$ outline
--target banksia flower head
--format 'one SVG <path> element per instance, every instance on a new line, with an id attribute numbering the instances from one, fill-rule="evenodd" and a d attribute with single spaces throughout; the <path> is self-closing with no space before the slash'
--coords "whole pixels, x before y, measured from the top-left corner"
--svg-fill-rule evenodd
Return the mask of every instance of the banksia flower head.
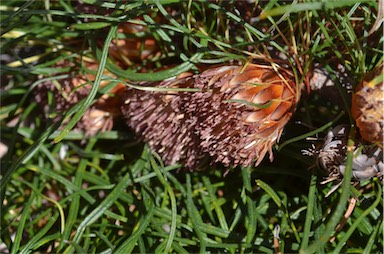
<path id="1" fill-rule="evenodd" d="M 293 75 L 289 71 L 280 69 L 276 70 L 272 66 L 250 64 L 245 66 L 223 66 L 209 69 L 197 75 L 185 73 L 177 77 L 158 83 L 142 83 L 141 86 L 154 87 L 151 92 L 134 89 L 128 89 L 123 96 L 122 112 L 126 119 L 128 125 L 155 151 L 161 154 L 166 164 L 180 163 L 192 170 L 199 166 L 204 158 L 210 157 L 212 163 L 221 163 L 226 166 L 234 166 L 238 165 L 249 166 L 254 163 L 259 164 L 268 151 L 270 160 L 273 160 L 272 147 L 279 139 L 285 125 L 291 117 L 300 96 L 300 88 L 294 81 Z M 199 91 L 184 91 L 191 88 Z"/>
<path id="2" fill-rule="evenodd" d="M 365 141 L 372 143 L 376 143 L 382 147 L 383 143 L 384 114 L 384 89 L 382 67 L 379 70 L 381 75 L 377 75 L 377 78 L 372 78 L 372 75 L 367 75 L 363 80 L 356 88 L 355 93 L 352 98 L 352 115 L 355 120 L 360 132 L 360 134 Z"/>

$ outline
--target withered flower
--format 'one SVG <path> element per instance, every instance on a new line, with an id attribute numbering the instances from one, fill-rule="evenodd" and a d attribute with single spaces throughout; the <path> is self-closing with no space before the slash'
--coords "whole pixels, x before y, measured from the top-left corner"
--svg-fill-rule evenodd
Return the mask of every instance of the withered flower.
<path id="1" fill-rule="evenodd" d="M 226 166 L 234 166 L 238 165 L 249 166 L 254 164 L 258 165 L 269 151 L 269 159 L 273 161 L 272 147 L 279 139 L 286 124 L 291 117 L 300 96 L 300 88 L 294 81 L 293 75 L 285 69 L 275 69 L 271 66 L 250 64 L 245 66 L 223 66 L 209 69 L 198 75 L 185 73 L 175 78 L 169 79 L 159 83 L 141 83 L 142 86 L 153 87 L 151 92 L 130 88 L 124 93 L 122 111 L 127 123 L 143 141 L 147 142 L 153 150 L 161 154 L 166 164 L 180 163 L 186 166 L 191 170 L 196 169 L 204 158 L 210 157 L 212 163 L 220 163 Z M 198 89 L 198 91 L 175 91 L 175 88 L 180 89 L 189 88 Z M 159 88 L 168 88 L 168 91 L 159 91 Z"/>
<path id="2" fill-rule="evenodd" d="M 347 145 L 350 128 L 346 125 L 339 125 L 328 132 L 322 147 L 317 153 L 317 160 L 320 167 L 328 173 L 328 181 L 337 180 L 341 180 L 345 172 L 345 168 L 347 153 Z M 360 181 L 372 178 L 378 176 L 382 176 L 384 170 L 383 157 L 383 152 L 381 148 L 377 146 L 365 147 L 356 139 L 356 145 L 352 162 L 352 175 L 355 180 Z"/>

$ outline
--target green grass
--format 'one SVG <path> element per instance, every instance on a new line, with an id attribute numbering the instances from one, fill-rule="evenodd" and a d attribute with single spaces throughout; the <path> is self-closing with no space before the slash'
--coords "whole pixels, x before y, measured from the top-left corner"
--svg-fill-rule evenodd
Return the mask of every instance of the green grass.
<path id="1" fill-rule="evenodd" d="M 376 178 L 356 184 L 350 184 L 352 154 L 348 155 L 347 171 L 344 183 L 330 197 L 325 197 L 335 183 L 321 184 L 325 175 L 314 166 L 314 159 L 301 155 L 301 150 L 323 141 L 307 141 L 306 137 L 323 137 L 330 127 L 342 123 L 351 124 L 349 95 L 338 77 L 337 66 L 342 65 L 349 74 L 351 85 L 356 86 L 364 75 L 383 62 L 382 26 L 369 37 L 369 32 L 376 20 L 377 2 L 338 1 L 322 4 L 303 1 L 296 4 L 277 1 L 259 1 L 260 6 L 254 3 L 227 1 L 128 1 L 124 4 L 113 1 L 91 1 L 103 14 L 90 14 L 76 7 L 76 1 L 48 1 L 1 1 L 1 55 L 7 58 L 1 59 L 1 142 L 7 146 L 8 152 L 1 160 L 1 251 L 7 250 L 11 253 L 52 252 L 59 253 L 161 253 L 165 252 L 188 253 L 274 253 L 278 248 L 281 253 L 380 253 L 383 247 L 382 182 Z M 298 83 L 307 79 L 314 63 L 320 63 L 330 74 L 339 90 L 340 105 L 328 100 L 315 91 L 308 95 L 304 92 L 296 113 L 286 129 L 281 142 L 274 151 L 275 160 L 272 164 L 266 160 L 256 168 L 231 168 L 225 176 L 227 169 L 217 165 L 200 172 L 186 172 L 178 165 L 164 166 L 158 155 L 152 153 L 145 144 L 139 144 L 124 124 L 117 124 L 114 130 L 87 137 L 73 129 L 88 107 L 115 85 L 99 88 L 101 81 L 112 79 L 103 74 L 104 66 L 119 79 L 126 82 L 163 80 L 189 70 L 198 72 L 199 67 L 230 62 L 249 62 L 253 59 L 269 60 L 277 54 L 285 55 Z M 80 65 L 77 72 L 89 72 L 78 60 L 86 58 L 96 59 L 100 65 L 88 97 L 63 114 L 63 118 L 70 119 L 65 128 L 58 130 L 59 125 L 42 119 L 38 106 L 33 100 L 33 89 L 45 80 L 59 81 L 70 75 L 68 67 L 54 65 L 63 59 Z M 147 26 L 150 31 L 133 34 L 133 38 L 154 37 L 161 53 L 155 57 L 127 63 L 124 69 L 107 56 L 109 42 L 121 34 L 116 34 L 117 24 L 128 20 Z M 338 232 L 336 226 L 341 223 L 351 197 L 357 198 L 356 207 Z M 278 246 L 274 245 L 274 233 L 278 233 Z M 54 108 L 54 100 L 48 100 L 48 107 Z"/>

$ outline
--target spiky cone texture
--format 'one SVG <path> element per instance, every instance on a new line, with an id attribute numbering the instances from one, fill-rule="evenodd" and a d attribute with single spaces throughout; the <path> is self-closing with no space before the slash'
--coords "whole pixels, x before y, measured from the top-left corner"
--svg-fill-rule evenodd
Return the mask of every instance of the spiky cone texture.
<path id="1" fill-rule="evenodd" d="M 92 86 L 95 76 L 89 73 L 87 74 L 77 74 L 71 77 L 54 81 L 50 80 L 39 84 L 34 90 L 34 101 L 42 108 L 44 119 L 51 119 L 55 122 L 59 121 L 64 113 L 68 111 L 72 107 L 87 97 Z M 120 101 L 118 94 L 122 92 L 123 85 L 118 85 L 112 89 L 109 93 L 102 96 L 89 108 L 85 112 L 83 116 L 75 127 L 75 130 L 84 131 L 86 136 L 91 136 L 100 131 L 108 131 L 112 129 L 113 125 L 113 120 L 120 115 L 120 109 L 119 105 Z M 96 71 L 99 66 L 93 62 L 84 62 L 84 66 L 91 70 Z M 67 67 L 72 65 L 70 62 L 64 61 L 56 65 L 56 67 Z M 53 101 L 54 108 L 50 108 L 49 101 L 49 93 L 52 93 L 54 102 Z M 101 87 L 105 86 L 109 82 L 102 82 Z"/>
<path id="2" fill-rule="evenodd" d="M 370 143 L 376 143 L 383 148 L 383 139 L 384 117 L 384 89 L 382 68 L 380 68 L 376 76 L 371 74 L 367 75 L 357 87 L 353 96 L 352 97 L 352 115 L 355 120 L 362 138 Z"/>
<path id="3" fill-rule="evenodd" d="M 211 163 L 220 163 L 226 166 L 230 166 L 259 164 L 268 151 L 270 160 L 273 160 L 272 147 L 279 139 L 284 127 L 291 117 L 300 96 L 300 87 L 295 84 L 292 74 L 288 71 L 280 69 L 276 72 L 271 66 L 250 64 L 246 66 L 223 66 L 209 69 L 197 75 L 186 73 L 174 78 L 158 83 L 141 83 L 140 85 L 153 88 L 152 92 L 129 88 L 123 95 L 124 102 L 122 106 L 122 111 L 127 123 L 143 141 L 148 143 L 152 149 L 161 155 L 166 164 L 180 163 L 191 170 L 197 169 L 206 157 L 210 157 Z M 176 89 L 193 88 L 199 91 L 155 91 L 160 88 Z"/>

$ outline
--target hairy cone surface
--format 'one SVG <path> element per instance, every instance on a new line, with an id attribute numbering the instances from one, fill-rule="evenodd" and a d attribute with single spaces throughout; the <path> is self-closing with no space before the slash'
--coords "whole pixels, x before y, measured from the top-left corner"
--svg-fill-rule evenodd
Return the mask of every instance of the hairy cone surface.
<path id="1" fill-rule="evenodd" d="M 250 64 L 246 66 L 225 66 L 209 69 L 198 75 L 185 73 L 175 78 L 158 83 L 142 83 L 142 86 L 170 88 L 198 88 L 198 92 L 162 91 L 145 91 L 129 88 L 123 95 L 124 102 L 122 108 L 122 112 L 128 124 L 142 140 L 148 143 L 152 149 L 162 155 L 163 159 L 167 164 L 180 163 L 186 166 L 191 170 L 196 169 L 204 158 L 210 156 L 212 163 L 221 163 L 227 166 L 234 166 L 239 165 L 248 166 L 254 163 L 259 164 L 268 151 L 273 160 L 272 145 L 278 141 L 285 125 L 291 117 L 299 97 L 299 88 L 296 84 L 291 74 L 283 70 L 276 71 L 270 66 Z"/>

